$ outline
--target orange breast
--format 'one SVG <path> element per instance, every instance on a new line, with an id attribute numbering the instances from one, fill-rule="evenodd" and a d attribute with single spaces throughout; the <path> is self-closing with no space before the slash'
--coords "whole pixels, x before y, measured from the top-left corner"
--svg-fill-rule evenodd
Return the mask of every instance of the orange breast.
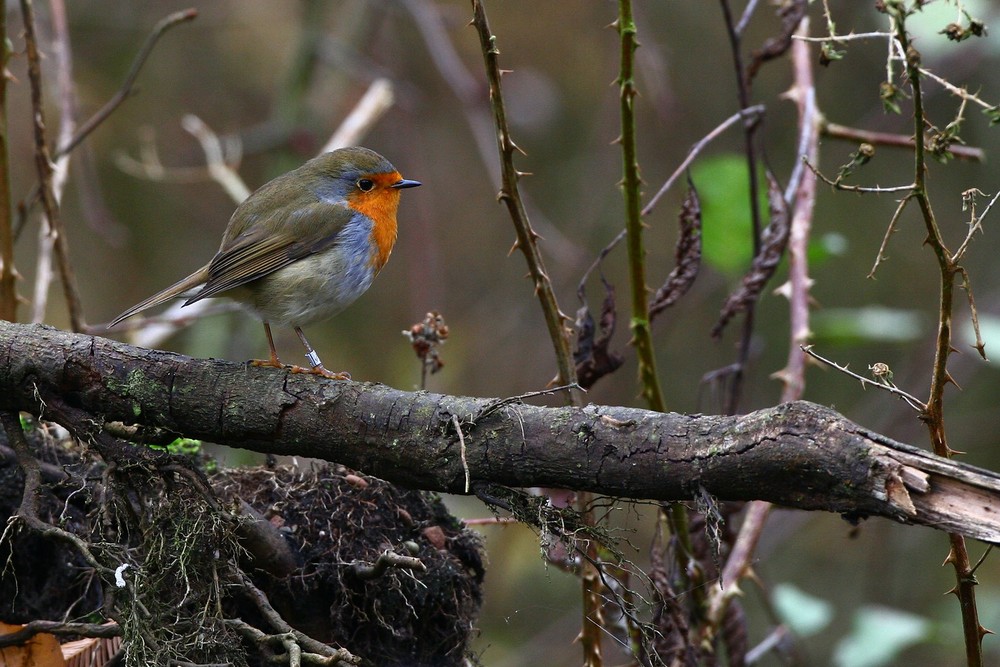
<path id="1" fill-rule="evenodd" d="M 356 191 L 347 197 L 349 206 L 367 216 L 373 223 L 371 238 L 373 249 L 371 264 L 377 273 L 388 260 L 397 237 L 397 211 L 401 193 L 396 189 L 388 187 L 402 179 L 398 172 L 383 173 L 366 176 L 375 182 L 375 187 L 369 192 Z"/>

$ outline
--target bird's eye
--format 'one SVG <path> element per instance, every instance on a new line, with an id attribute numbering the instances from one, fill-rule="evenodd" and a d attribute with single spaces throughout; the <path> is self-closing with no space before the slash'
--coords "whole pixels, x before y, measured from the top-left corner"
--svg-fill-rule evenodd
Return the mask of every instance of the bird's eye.
<path id="1" fill-rule="evenodd" d="M 375 184 L 371 179 L 363 178 L 357 182 L 357 187 L 364 192 L 369 192 L 374 188 Z"/>

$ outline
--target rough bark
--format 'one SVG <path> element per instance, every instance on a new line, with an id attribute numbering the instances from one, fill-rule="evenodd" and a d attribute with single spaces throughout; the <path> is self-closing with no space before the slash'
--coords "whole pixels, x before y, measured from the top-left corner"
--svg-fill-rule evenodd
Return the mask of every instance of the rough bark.
<path id="1" fill-rule="evenodd" d="M 688 500 L 702 488 L 722 500 L 765 500 L 791 507 L 842 513 L 852 518 L 881 516 L 905 523 L 921 524 L 993 542 L 1000 541 L 1000 474 L 950 461 L 863 428 L 831 410 L 808 402 L 792 402 L 738 417 L 662 414 L 634 408 L 590 405 L 583 408 L 533 406 L 514 401 L 405 392 L 378 384 L 336 381 L 274 369 L 137 348 L 103 338 L 69 333 L 45 326 L 0 323 L 0 409 L 19 409 L 60 423 L 78 433 L 93 433 L 93 423 L 121 422 L 157 428 L 234 447 L 277 454 L 306 456 L 334 461 L 405 486 L 455 493 L 465 493 L 466 470 L 473 483 L 567 488 L 636 499 Z M 80 414 L 86 414 L 91 424 L 81 424 Z M 453 417 L 461 424 L 460 439 Z"/>

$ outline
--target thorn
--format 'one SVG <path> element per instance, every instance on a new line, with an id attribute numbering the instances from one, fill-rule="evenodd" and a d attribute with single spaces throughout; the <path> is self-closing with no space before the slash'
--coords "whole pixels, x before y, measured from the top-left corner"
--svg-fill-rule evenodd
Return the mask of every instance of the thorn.
<path id="1" fill-rule="evenodd" d="M 507 253 L 507 257 L 509 257 L 517 250 L 521 247 L 521 242 L 516 238 L 513 244 Z"/>
<path id="2" fill-rule="evenodd" d="M 792 375 L 786 367 L 780 370 L 774 372 L 769 375 L 769 379 L 776 380 L 786 384 L 792 379 Z"/>
<path id="3" fill-rule="evenodd" d="M 527 172 L 515 170 L 515 174 L 519 177 L 532 176 L 534 175 L 533 172 Z"/>
<path id="4" fill-rule="evenodd" d="M 616 19 L 610 23 L 605 27 L 607 28 L 613 29 L 617 30 L 619 25 L 619 21 L 620 20 Z"/>
<path id="5" fill-rule="evenodd" d="M 946 369 L 945 374 L 945 381 L 954 384 L 961 392 L 962 387 L 958 384 L 948 371 Z"/>
<path id="6" fill-rule="evenodd" d="M 787 90 L 779 95 L 780 99 L 796 102 L 801 99 L 803 92 L 800 86 L 794 85 Z"/>
<path id="7" fill-rule="evenodd" d="M 957 596 L 955 597 L 958 597 L 959 593 L 957 585 L 944 593 L 944 595 L 953 594 Z"/>
<path id="8" fill-rule="evenodd" d="M 980 640 L 986 635 L 995 634 L 993 631 L 981 625 L 978 627 Z"/>
<path id="9" fill-rule="evenodd" d="M 942 564 L 942 568 L 943 567 L 949 564 L 953 564 L 957 562 L 957 557 L 955 553 L 954 548 L 950 548 L 948 554 Z"/>
<path id="10" fill-rule="evenodd" d="M 616 144 L 620 145 L 623 141 L 623 137 L 620 135 L 610 142 L 610 145 L 616 145 Z"/>

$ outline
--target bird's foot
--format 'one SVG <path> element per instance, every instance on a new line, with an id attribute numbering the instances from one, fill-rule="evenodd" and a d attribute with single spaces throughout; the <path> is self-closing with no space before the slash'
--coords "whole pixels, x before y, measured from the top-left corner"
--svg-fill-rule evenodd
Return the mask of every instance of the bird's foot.
<path id="1" fill-rule="evenodd" d="M 327 370 L 324 366 L 320 365 L 309 368 L 293 365 L 289 369 L 294 373 L 299 373 L 319 375 L 334 380 L 347 381 L 351 380 L 351 374 L 345 371 L 335 372 Z"/>
<path id="2" fill-rule="evenodd" d="M 275 357 L 267 360 L 250 360 L 250 365 L 258 367 L 270 367 L 284 369 L 288 370 L 293 373 L 310 374 L 317 375 L 331 379 L 340 381 L 351 380 L 351 374 L 345 371 L 341 372 L 333 372 L 326 369 L 322 364 L 310 368 L 301 366 L 284 364 Z"/>
<path id="3" fill-rule="evenodd" d="M 285 368 L 285 366 L 276 356 L 266 360 L 262 360 L 254 359 L 247 362 L 251 365 L 257 367 L 262 367 Z"/>

